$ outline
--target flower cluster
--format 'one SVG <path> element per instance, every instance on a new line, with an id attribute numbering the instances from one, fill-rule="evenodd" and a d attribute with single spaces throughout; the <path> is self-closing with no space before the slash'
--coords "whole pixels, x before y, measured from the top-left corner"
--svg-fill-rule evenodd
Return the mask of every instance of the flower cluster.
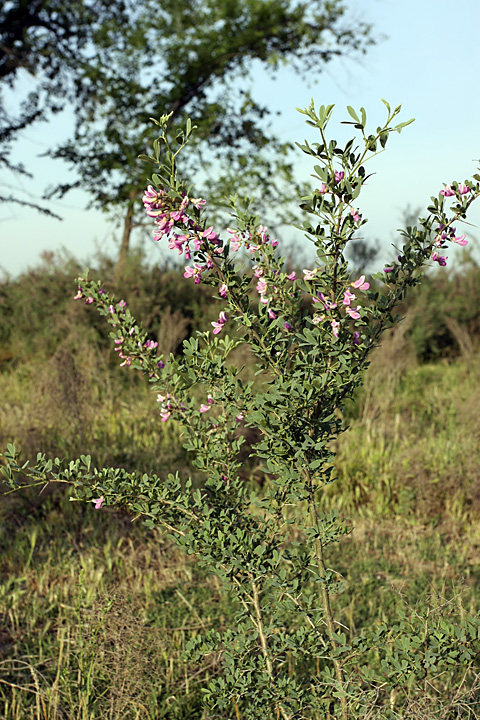
<path id="1" fill-rule="evenodd" d="M 166 422 L 171 416 L 173 408 L 171 400 L 171 397 L 169 393 L 167 393 L 166 396 L 159 394 L 157 396 L 157 402 L 160 406 L 161 420 L 162 422 Z"/>
<path id="2" fill-rule="evenodd" d="M 114 338 L 115 350 L 122 361 L 120 367 L 130 367 L 134 359 L 146 369 L 145 354 L 148 358 L 151 378 L 157 370 L 165 367 L 163 360 L 157 356 L 158 342 L 148 339 L 145 332 L 141 338 L 138 328 L 128 310 L 126 302 L 122 299 L 115 304 L 108 304 L 104 297 L 105 291 L 100 287 L 98 291 L 97 305 L 105 315 L 110 316 L 110 322 L 113 328 L 117 328 L 117 324 L 124 325 L 123 335 L 119 332 Z M 86 304 L 91 304 L 96 299 L 79 285 L 74 299 L 84 299 Z M 82 278 L 78 278 L 80 282 L 85 282 Z"/>
<path id="3" fill-rule="evenodd" d="M 157 190 L 149 185 L 142 198 L 147 215 L 153 218 L 156 228 L 153 232 L 155 242 L 167 236 L 169 249 L 176 250 L 179 255 L 184 254 L 186 260 L 190 260 L 192 256 L 191 243 L 196 251 L 211 249 L 216 253 L 222 253 L 221 242 L 213 227 L 203 228 L 199 220 L 199 212 L 205 204 L 205 200 L 199 198 L 195 199 L 183 194 L 181 198 L 172 199 L 164 189 Z M 186 268 L 185 277 L 194 277 L 196 283 L 200 283 L 201 273 L 205 268 L 197 265 L 192 268 Z M 186 210 L 191 205 L 197 212 L 197 218 L 190 217 Z M 180 227 L 183 232 L 177 232 Z"/>
<path id="4" fill-rule="evenodd" d="M 465 246 L 469 243 L 465 238 L 465 234 L 456 236 L 456 227 L 437 226 L 437 235 L 434 241 L 434 248 L 431 257 L 432 261 L 436 262 L 443 267 L 447 265 L 447 256 L 443 255 L 438 252 L 439 249 L 445 249 L 448 241 L 452 242 L 461 246 Z M 471 188 L 465 183 L 454 184 L 444 186 L 440 193 L 443 197 L 455 197 L 459 198 L 461 195 L 465 195 L 471 192 Z"/>
<path id="5" fill-rule="evenodd" d="M 338 303 L 336 298 L 326 296 L 322 291 L 312 297 L 312 302 L 323 306 L 323 313 L 314 313 L 312 320 L 316 325 L 325 320 L 329 320 L 334 337 L 337 338 L 339 333 L 340 321 L 342 317 L 339 313 Z M 352 307 L 351 302 L 357 299 L 355 293 L 350 290 L 350 287 L 356 290 L 365 291 L 369 289 L 370 285 L 365 280 L 365 276 L 363 275 L 358 279 L 351 283 L 348 287 L 344 288 L 341 305 L 345 310 L 346 316 L 356 320 L 361 318 L 361 306 Z M 304 281 L 314 281 L 320 269 L 315 267 L 313 270 L 304 269 Z M 359 334 L 356 330 L 354 334 L 354 343 L 358 343 Z"/>
<path id="6" fill-rule="evenodd" d="M 263 264 L 254 266 L 254 277 L 258 279 L 256 289 L 260 297 L 259 300 L 261 304 L 268 306 L 269 304 L 277 302 L 280 294 L 280 284 L 285 279 L 291 282 L 296 281 L 296 276 L 295 271 L 283 276 L 278 269 L 268 270 Z M 276 312 L 269 306 L 267 312 L 269 319 L 276 319 Z"/>
<path id="7" fill-rule="evenodd" d="M 155 221 L 154 240 L 158 241 L 164 237 L 168 238 L 168 247 L 180 255 L 184 253 L 185 259 L 190 260 L 193 252 L 199 254 L 193 264 L 185 267 L 184 278 L 193 278 L 195 284 L 201 284 L 203 273 L 214 268 L 215 256 L 223 254 L 223 244 L 212 226 L 204 229 L 200 222 L 200 211 L 205 205 L 204 199 L 191 199 L 186 194 L 174 199 L 164 189 L 158 190 L 149 185 L 143 196 L 143 201 L 147 215 Z M 274 248 L 278 245 L 278 241 L 271 238 L 267 228 L 261 224 L 251 229 L 241 230 L 230 228 L 226 229 L 230 235 L 229 248 L 235 253 L 242 247 L 254 256 L 266 246 Z M 267 306 L 278 290 L 275 284 L 269 284 L 265 275 L 265 270 L 257 266 L 254 275 L 258 278 L 257 289 L 260 295 L 260 302 Z M 212 323 L 214 335 L 220 333 L 228 319 L 226 313 L 222 311 L 217 321 Z M 229 288 L 225 282 L 221 282 L 218 292 L 226 300 Z M 272 319 L 276 318 L 275 310 L 268 308 L 268 316 Z M 196 210 L 194 218 L 189 215 L 188 210 L 191 205 Z M 285 277 L 291 281 L 296 280 L 295 273 L 291 273 Z"/>
<path id="8" fill-rule="evenodd" d="M 278 241 L 270 238 L 267 227 L 258 224 L 252 231 L 248 230 L 244 232 L 231 228 L 227 228 L 227 232 L 231 235 L 230 242 L 230 248 L 233 252 L 237 252 L 242 246 L 249 252 L 252 254 L 256 253 L 263 245 L 270 245 L 274 248 L 278 246 Z"/>
<path id="9" fill-rule="evenodd" d="M 456 189 L 451 185 L 445 185 L 444 183 L 444 188 L 440 191 L 440 195 L 445 197 L 458 196 L 466 194 L 471 191 L 469 186 L 465 183 L 459 183 Z"/>

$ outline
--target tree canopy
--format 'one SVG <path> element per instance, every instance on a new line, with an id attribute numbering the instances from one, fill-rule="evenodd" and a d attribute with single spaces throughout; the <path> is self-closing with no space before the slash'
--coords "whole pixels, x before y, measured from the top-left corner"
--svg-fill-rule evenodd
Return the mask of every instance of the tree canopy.
<path id="1" fill-rule="evenodd" d="M 25 123 L 71 103 L 75 111 L 76 123 L 72 139 L 51 151 L 51 156 L 65 159 L 76 173 L 75 183 L 69 179 L 49 190 L 48 196 L 61 195 L 78 186 L 90 193 L 92 206 L 122 214 L 124 221 L 122 253 L 127 253 L 138 201 L 151 169 L 137 157 L 148 150 L 152 135 L 151 119 L 170 112 L 172 130 L 182 125 L 188 115 L 196 125 L 195 144 L 182 173 L 207 186 L 210 199 L 227 194 L 234 185 L 241 194 L 254 183 L 259 189 L 258 203 L 265 205 L 279 197 L 283 179 L 292 184 L 292 169 L 287 157 L 288 147 L 272 137 L 268 125 L 269 109 L 252 97 L 252 83 L 256 68 L 265 67 L 274 75 L 283 64 L 291 64 L 302 78 L 317 79 L 325 64 L 335 56 L 363 52 L 372 41 L 371 27 L 348 19 L 345 0 L 182 0 L 120 0 L 68 3 L 63 0 L 10 0 L 0 14 L 0 80 L 13 83 L 20 67 L 39 76 L 36 103 L 30 103 Z M 13 125 L 0 141 L 10 141 L 16 131 Z"/>
<path id="2" fill-rule="evenodd" d="M 88 76 L 100 62 L 95 37 L 102 35 L 104 46 L 108 36 L 111 45 L 115 44 L 120 34 L 121 25 L 127 18 L 127 7 L 123 0 L 116 0 L 112 3 L 105 0 L 77 0 L 74 4 L 64 0 L 6 0 L 0 7 L 0 169 L 30 175 L 24 166 L 11 160 L 12 148 L 24 129 L 38 121 L 47 119 L 70 104 L 78 108 L 90 91 Z M 6 94 L 9 90 L 9 100 L 19 95 L 19 87 L 26 74 L 34 81 L 34 90 L 30 92 L 17 103 L 7 102 Z M 17 197 L 0 195 L 0 201 L 20 202 Z M 36 207 L 41 211 L 50 212 L 43 207 Z"/>

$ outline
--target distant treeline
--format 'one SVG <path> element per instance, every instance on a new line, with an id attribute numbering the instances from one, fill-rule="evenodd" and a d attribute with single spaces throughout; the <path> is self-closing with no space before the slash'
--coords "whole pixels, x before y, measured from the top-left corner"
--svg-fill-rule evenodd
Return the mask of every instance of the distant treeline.
<path id="1" fill-rule="evenodd" d="M 73 353 L 79 343 L 88 344 L 99 351 L 108 363 L 118 364 L 112 349 L 107 324 L 94 310 L 73 299 L 76 291 L 74 279 L 84 272 L 84 268 L 71 259 L 61 260 L 48 255 L 36 268 L 14 279 L 0 281 L 0 372 L 33 359 L 51 357 L 60 346 L 70 345 Z M 149 266 L 141 252 L 132 253 L 119 284 L 108 278 L 114 277 L 114 263 L 101 257 L 96 266 L 92 264 L 91 276 L 101 278 L 118 299 L 125 299 L 133 313 L 154 340 L 159 341 L 159 351 L 166 353 L 181 351 L 182 341 L 197 330 L 207 329 L 218 314 L 218 300 L 212 299 L 212 289 L 184 279 L 182 268 Z M 443 269 L 427 275 L 420 286 L 411 291 L 399 311 L 407 317 L 408 329 L 404 333 L 412 348 L 418 362 L 427 362 L 442 358 L 453 358 L 472 351 L 480 336 L 480 267 L 470 254 L 465 254 L 463 263 L 453 270 Z"/>

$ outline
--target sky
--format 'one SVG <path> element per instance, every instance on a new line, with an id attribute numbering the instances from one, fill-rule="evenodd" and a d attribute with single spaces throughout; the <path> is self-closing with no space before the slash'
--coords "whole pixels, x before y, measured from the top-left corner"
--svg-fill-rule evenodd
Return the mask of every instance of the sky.
<path id="1" fill-rule="evenodd" d="M 316 136 L 296 109 L 306 107 L 312 98 L 316 105 L 336 105 L 329 137 L 345 141 L 353 130 L 339 124 L 347 119 L 346 106 L 365 107 L 369 121 L 374 128 L 385 120 L 386 112 L 380 98 L 386 99 L 392 106 L 403 105 L 399 121 L 415 118 L 415 122 L 390 138 L 386 151 L 370 162 L 370 171 L 375 173 L 358 200 L 360 211 L 370 222 L 362 228 L 364 238 L 380 241 L 379 270 L 392 254 L 392 245 L 406 209 L 426 208 L 431 195 L 437 195 L 444 182 L 462 181 L 474 174 L 480 165 L 480 85 L 478 77 L 479 55 L 480 4 L 478 0 L 464 0 L 457 4 L 447 0 L 347 0 L 349 16 L 372 24 L 378 43 L 363 56 L 336 59 L 324 66 L 315 83 L 301 83 L 292 70 L 283 69 L 275 82 L 264 71 L 255 71 L 253 94 L 278 114 L 271 127 L 282 140 L 317 141 Z M 87 210 L 88 195 L 80 190 L 73 190 L 64 200 L 52 202 L 50 208 L 65 218 L 62 222 L 41 215 L 27 206 L 0 204 L 0 269 L 12 277 L 36 266 L 43 252 L 61 252 L 62 248 L 85 264 L 99 251 L 117 257 L 122 219 L 117 224 L 99 211 Z M 12 193 L 19 187 L 39 204 L 44 187 L 56 181 L 67 182 L 71 172 L 62 162 L 40 157 L 52 144 L 68 136 L 72 125 L 72 117 L 65 113 L 48 123 L 31 127 L 24 131 L 13 159 L 21 160 L 34 175 L 34 180 L 4 175 L 0 180 L 0 191 Z M 470 246 L 478 257 L 480 253 L 480 207 L 473 207 L 468 220 L 474 227 L 462 227 L 461 232 L 471 233 Z M 297 172 L 300 179 L 308 179 L 313 163 L 299 151 Z M 458 262 L 461 250 L 453 246 L 449 249 L 451 266 Z M 155 262 L 160 250 L 152 241 L 146 249 Z"/>

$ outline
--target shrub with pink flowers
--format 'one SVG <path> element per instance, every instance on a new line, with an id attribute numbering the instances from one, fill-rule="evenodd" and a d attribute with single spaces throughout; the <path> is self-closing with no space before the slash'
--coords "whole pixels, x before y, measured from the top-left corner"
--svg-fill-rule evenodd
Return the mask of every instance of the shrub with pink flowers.
<path id="1" fill-rule="evenodd" d="M 168 115 L 155 122 L 161 133 L 148 160 L 159 167 L 142 198 L 155 238 L 185 259 L 185 281 L 210 286 L 218 302 L 218 320 L 184 343 L 182 356 L 162 357 L 122 300 L 116 301 L 86 274 L 78 280 L 77 300 L 94 305 L 108 323 L 121 366 L 143 373 L 155 391 L 159 421 L 179 423 L 194 466 L 205 475 L 200 490 L 173 472 L 167 479 L 110 468 L 94 468 L 88 455 L 69 462 L 38 455 L 36 463 L 20 462 L 12 445 L 6 452 L 5 478 L 12 488 L 20 488 L 19 473 L 33 484 L 63 482 L 71 485 L 74 498 L 93 503 L 100 513 L 108 506 L 126 508 L 142 518 L 146 527 L 163 527 L 181 548 L 216 575 L 237 603 L 236 625 L 224 631 L 208 630 L 192 639 L 185 651 L 190 660 L 217 652 L 223 660 L 223 674 L 210 680 L 204 689 L 204 702 L 212 717 L 234 717 L 249 720 L 321 718 L 399 717 L 401 702 L 417 687 L 458 684 L 474 674 L 480 635 L 480 620 L 468 615 L 426 633 L 425 618 L 400 616 L 394 628 L 381 622 L 350 637 L 335 617 L 335 595 L 342 591 L 341 578 L 329 567 L 328 548 L 350 530 L 337 513 L 322 511 L 322 492 L 335 478 L 335 456 L 332 443 L 344 429 L 340 410 L 362 382 L 369 357 L 385 332 L 400 320 L 394 310 L 429 262 L 446 265 L 446 247 L 467 244 L 456 228 L 480 194 L 480 176 L 446 185 L 432 198 L 425 217 L 403 231 L 393 260 L 375 277 L 383 283 L 382 293 L 363 277 L 352 276 L 344 251 L 367 221 L 357 207 L 362 189 L 368 180 L 367 163 L 386 146 L 390 136 L 410 123 L 394 123 L 399 113 L 385 102 L 387 121 L 368 134 L 365 109 L 347 108 L 351 124 L 359 136 L 340 146 L 326 135 L 334 106 L 309 107 L 301 112 L 318 132 L 318 142 L 298 145 L 314 162 L 315 189 L 300 202 L 308 217 L 301 226 L 315 245 L 318 261 L 299 277 L 288 271 L 277 240 L 249 210 L 250 204 L 231 197 L 232 223 L 225 233 L 209 225 L 207 200 L 191 197 L 191 189 L 177 176 L 176 157 L 187 148 L 193 129 L 189 122 L 173 151 L 168 134 Z M 250 450 L 267 473 L 267 484 L 253 492 L 239 477 L 241 447 L 248 428 L 255 428 L 259 438 Z M 235 351 L 244 344 L 256 358 L 257 377 L 246 380 Z"/>

